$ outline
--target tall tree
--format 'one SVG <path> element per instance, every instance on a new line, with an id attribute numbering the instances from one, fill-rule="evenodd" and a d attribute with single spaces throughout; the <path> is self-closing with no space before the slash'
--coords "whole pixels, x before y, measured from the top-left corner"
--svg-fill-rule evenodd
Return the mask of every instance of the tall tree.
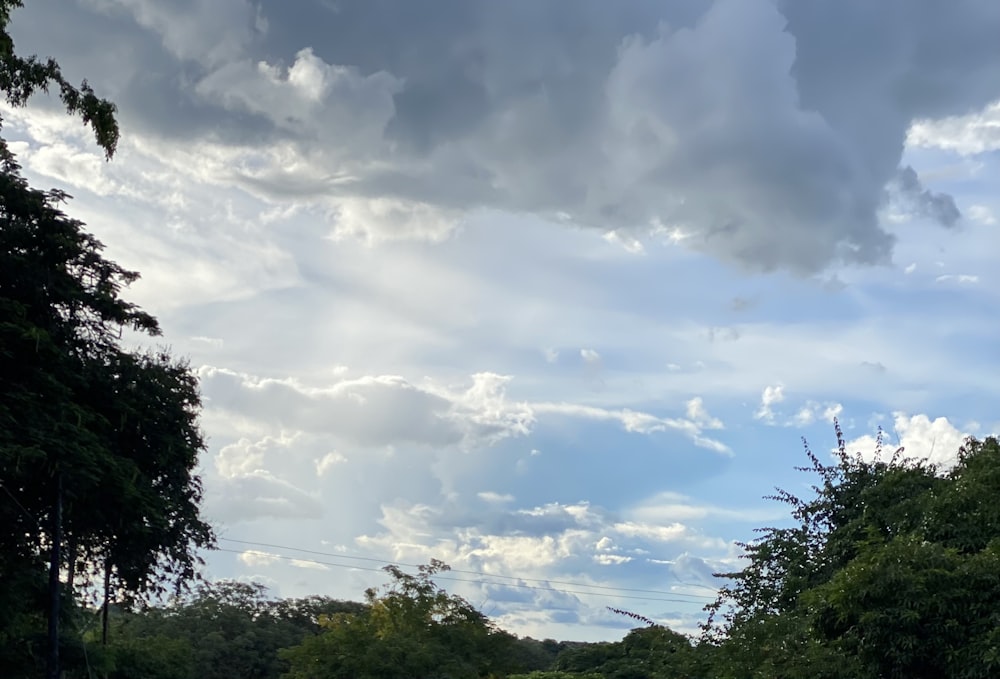
<path id="1" fill-rule="evenodd" d="M 197 425 L 199 402 L 196 379 L 185 364 L 174 361 L 166 352 L 126 352 L 119 339 L 125 329 L 154 336 L 160 332 L 155 319 L 119 296 L 138 276 L 101 256 L 102 245 L 59 209 L 64 193 L 33 190 L 20 175 L 17 162 L 0 139 L 0 460 L 2 491 L 1 513 L 13 530 L 0 534 L 0 576 L 7 582 L 32 581 L 46 556 L 56 584 L 65 567 L 75 574 L 109 574 L 115 588 L 139 597 L 192 577 L 197 560 L 196 548 L 212 544 L 212 530 L 200 516 L 201 482 L 193 472 L 204 443 Z M 49 620 L 54 624 L 59 618 L 54 608 Z M 61 598 L 56 592 L 49 600 L 55 605 Z"/>
<path id="2" fill-rule="evenodd" d="M 71 579 L 98 575 L 106 591 L 140 597 L 192 577 L 197 560 L 196 549 L 213 543 L 212 531 L 200 516 L 201 486 L 193 470 L 204 444 L 197 426 L 199 399 L 196 380 L 188 368 L 164 352 L 128 352 L 120 346 L 124 329 L 155 337 L 160 331 L 154 318 L 120 297 L 121 290 L 139 276 L 102 257 L 102 245 L 59 209 L 66 194 L 29 188 L 5 142 L 0 138 L 0 519 L 11 530 L 0 532 L 0 572 L 9 606 L 0 622 L 0 640 L 12 668 L 41 656 L 36 623 L 48 607 L 48 676 L 59 674 L 60 582 L 65 571 Z M 77 88 L 65 78 L 55 60 L 18 56 L 8 30 L 12 10 L 21 6 L 20 0 L 0 0 L 0 90 L 11 105 L 23 106 L 34 93 L 55 87 L 66 110 L 90 126 L 109 159 L 120 137 L 113 104 L 97 97 L 85 81 Z"/>

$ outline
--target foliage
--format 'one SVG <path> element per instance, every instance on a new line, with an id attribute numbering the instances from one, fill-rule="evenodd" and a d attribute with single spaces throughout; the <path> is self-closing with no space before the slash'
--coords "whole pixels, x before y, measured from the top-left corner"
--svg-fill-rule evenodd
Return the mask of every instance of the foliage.
<path id="1" fill-rule="evenodd" d="M 368 610 L 363 613 L 333 615 L 322 620 L 324 632 L 281 654 L 291 663 L 289 679 L 345 679 L 361 676 L 382 679 L 403 679 L 411 677 L 433 677 L 453 679 L 473 678 L 506 674 L 506 660 L 515 640 L 512 636 L 495 628 L 489 620 L 461 597 L 450 595 L 433 582 L 432 576 L 449 568 L 438 560 L 420 567 L 417 575 L 407 574 L 394 565 L 385 567 L 393 580 L 380 590 L 368 589 L 365 595 Z"/>
<path id="2" fill-rule="evenodd" d="M 103 245 L 59 209 L 68 196 L 58 191 L 41 191 L 28 186 L 13 155 L 0 138 L 0 519 L 9 530 L 0 532 L 0 576 L 5 584 L 5 615 L 0 621 L 5 667 L 37 667 L 43 654 L 42 632 L 54 589 L 43 579 L 48 560 L 68 573 L 69 584 L 108 581 L 111 590 L 130 598 L 160 593 L 170 584 L 177 586 L 194 576 L 198 548 L 213 544 L 212 529 L 200 518 L 201 486 L 193 471 L 204 445 L 196 422 L 200 403 L 196 380 L 186 364 L 174 360 L 165 352 L 124 351 L 120 341 L 125 330 L 155 337 L 160 332 L 155 319 L 119 295 L 138 275 L 101 256 Z M 31 90 L 52 80 L 61 84 L 64 103 L 91 123 L 109 154 L 118 135 L 110 112 L 85 87 L 79 92 L 61 80 L 57 67 L 15 57 L 5 29 L 12 2 L 0 1 L 0 86 L 14 103 L 23 103 Z M 63 605 L 62 623 L 73 621 L 72 606 Z M 67 654 L 79 645 L 66 637 Z"/>
<path id="3" fill-rule="evenodd" d="M 269 600 L 263 585 L 222 580 L 221 582 L 200 584 L 192 594 L 178 600 L 170 606 L 123 613 L 117 616 L 110 649 L 115 667 L 112 677 L 148 677 L 168 679 L 225 679 L 236 676 L 252 679 L 277 679 L 289 668 L 278 656 L 278 650 L 301 643 L 304 639 L 319 632 L 321 618 L 339 613 L 358 613 L 366 608 L 362 604 L 315 597 L 301 599 Z M 160 659 L 154 664 L 142 650 L 148 648 Z"/>
<path id="4" fill-rule="evenodd" d="M 647 627 L 633 629 L 619 642 L 603 642 L 568 646 L 557 658 L 554 666 L 557 670 L 572 673 L 576 676 L 587 674 L 597 675 L 606 679 L 679 679 L 699 673 L 705 664 L 700 651 L 687 636 L 673 631 L 638 614 L 612 608 L 614 612 L 647 622 Z"/>
<path id="5" fill-rule="evenodd" d="M 509 674 L 507 679 L 603 679 L 604 675 L 596 672 L 572 672 L 556 670 L 546 671 L 537 670 L 532 672 L 524 674 Z"/>
<path id="6" fill-rule="evenodd" d="M 97 142 L 109 159 L 114 155 L 120 136 L 119 128 L 115 117 L 116 109 L 113 103 L 97 97 L 85 79 L 79 87 L 74 86 L 64 77 L 58 64 L 52 58 L 41 60 L 37 56 L 23 57 L 16 55 L 13 41 L 8 31 L 11 13 L 14 9 L 24 6 L 22 0 L 0 0 L 0 88 L 9 103 L 15 106 L 24 106 L 33 94 L 40 90 L 46 93 L 52 85 L 57 87 L 60 99 L 68 113 L 79 116 L 83 122 L 92 128 Z"/>
<path id="7" fill-rule="evenodd" d="M 946 474 L 923 462 L 905 459 L 899 449 L 888 462 L 881 460 L 881 438 L 874 462 L 847 453 L 839 426 L 837 464 L 824 466 L 807 448 L 807 454 L 820 481 L 812 499 L 802 500 L 780 489 L 775 498 L 792 506 L 793 526 L 765 529 L 760 540 L 743 545 L 749 565 L 741 572 L 723 574 L 730 580 L 711 609 L 703 643 L 717 648 L 717 672 L 720 677 L 770 676 L 850 678 L 914 677 L 996 677 L 999 666 L 1000 581 L 995 577 L 1000 560 L 1000 514 L 993 499 L 1000 493 L 1000 448 L 995 437 L 982 441 L 969 440 L 959 454 L 958 464 Z"/>

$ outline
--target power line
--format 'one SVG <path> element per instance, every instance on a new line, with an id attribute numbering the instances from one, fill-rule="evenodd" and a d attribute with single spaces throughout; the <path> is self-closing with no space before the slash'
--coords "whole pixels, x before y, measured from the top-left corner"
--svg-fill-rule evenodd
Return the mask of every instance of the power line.
<path id="1" fill-rule="evenodd" d="M 688 603 L 698 603 L 684 599 L 670 598 L 645 597 L 630 595 L 618 595 L 612 593 L 577 591 L 515 583 L 504 583 L 448 577 L 435 574 L 434 579 L 456 582 L 493 585 L 500 587 L 527 589 L 588 596 L 599 596 L 626 599 L 665 602 Z M 354 564 L 335 563 L 310 559 L 303 559 L 293 556 L 262 552 L 258 554 L 290 561 L 296 561 L 321 565 L 377 572 L 381 572 L 381 569 L 358 566 Z M 217 547 L 216 551 L 240 555 L 245 554 L 246 550 L 241 551 Z"/>
<path id="2" fill-rule="evenodd" d="M 450 568 L 450 572 L 473 575 L 490 578 L 498 578 L 510 580 L 532 582 L 540 582 L 615 591 L 642 593 L 670 596 L 682 596 L 705 599 L 715 599 L 705 595 L 687 594 L 661 590 L 619 587 L 589 584 L 580 582 L 513 576 L 476 571 Z M 226 538 L 218 538 L 223 541 L 242 544 L 337 558 L 386 564 L 391 563 L 387 560 L 305 549 L 283 545 Z M 418 564 L 399 563 L 395 565 L 415 568 L 419 568 Z M 677 581 L 683 585 L 709 588 L 704 585 L 699 585 Z"/>
<path id="3" fill-rule="evenodd" d="M 435 576 L 436 579 L 491 585 L 506 587 L 599 596 L 605 596 L 644 600 L 696 603 L 679 597 L 686 597 L 690 599 L 711 600 L 715 598 L 704 595 L 681 593 L 659 590 L 606 586 L 570 581 L 520 577 L 450 568 L 448 572 L 480 576 L 482 578 L 497 578 L 518 581 L 514 583 L 504 583 L 491 580 L 480 580 L 457 578 L 446 576 Z M 325 552 L 269 543 L 223 538 L 218 538 L 222 541 L 259 547 L 263 547 L 342 559 L 387 564 L 395 562 L 381 559 Z M 364 567 L 356 564 L 348 564 L 298 558 L 279 554 L 268 555 L 292 561 L 297 560 L 315 564 L 376 572 L 381 572 L 381 568 Z M 526 582 L 538 582 L 604 590 L 609 593 L 569 590 L 552 587 L 524 584 Z M 649 597 L 620 594 L 619 592 L 628 592 L 663 595 L 659 597 Z M 240 554 L 245 552 L 217 547 L 217 551 Z M 413 568 L 420 568 L 418 564 L 396 563 L 394 565 Z"/>

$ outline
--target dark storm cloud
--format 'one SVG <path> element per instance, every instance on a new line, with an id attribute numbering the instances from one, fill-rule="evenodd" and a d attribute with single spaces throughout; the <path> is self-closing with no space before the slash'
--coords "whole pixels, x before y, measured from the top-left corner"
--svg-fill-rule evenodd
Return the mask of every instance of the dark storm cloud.
<path id="1" fill-rule="evenodd" d="M 880 263 L 890 257 L 894 240 L 877 222 L 889 185 L 902 192 L 911 211 L 951 226 L 961 215 L 953 200 L 922 186 L 914 171 L 898 167 L 910 122 L 976 110 L 1000 96 L 1000 4 L 989 0 L 924 1 L 812 0 L 619 1 L 489 0 L 315 0 L 311 2 L 188 0 L 179 5 L 148 0 L 38 0 L 15 16 L 15 36 L 26 49 L 51 52 L 119 102 L 125 122 L 180 144 L 209 139 L 256 151 L 289 142 L 300 155 L 236 179 L 253 192 L 273 200 L 294 196 L 328 204 L 336 230 L 372 237 L 441 236 L 470 209 L 489 208 L 554 218 L 602 229 L 665 229 L 687 245 L 752 270 L 784 269 L 810 275 L 836 262 Z M 53 29 L 70 17 L 73 29 Z M 67 39 L 55 44 L 53 30 Z"/>

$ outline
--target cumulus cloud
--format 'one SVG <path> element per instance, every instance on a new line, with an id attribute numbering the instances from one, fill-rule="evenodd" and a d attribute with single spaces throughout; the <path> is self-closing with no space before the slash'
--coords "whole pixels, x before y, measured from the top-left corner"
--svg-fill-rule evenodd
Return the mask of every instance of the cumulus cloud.
<path id="1" fill-rule="evenodd" d="M 553 503 L 539 507 L 511 508 L 505 511 L 514 522 L 526 517 L 560 517 L 561 525 L 524 523 L 519 531 L 496 532 L 486 523 L 469 521 L 469 517 L 453 513 L 452 508 L 397 503 L 382 506 L 381 532 L 357 538 L 359 546 L 399 562 L 418 563 L 431 558 L 441 558 L 459 571 L 474 571 L 482 576 L 481 589 L 500 605 L 498 619 L 521 610 L 516 604 L 530 604 L 537 610 L 547 610 L 552 596 L 562 597 L 563 609 L 587 616 L 591 608 L 608 602 L 607 596 L 622 592 L 611 592 L 600 574 L 582 575 L 590 565 L 629 569 L 639 582 L 662 591 L 676 564 L 680 564 L 672 579 L 678 583 L 710 577 L 714 567 L 703 560 L 724 558 L 732 547 L 723 540 L 707 535 L 691 526 L 680 523 L 658 524 L 635 519 L 622 520 L 613 513 L 587 503 L 565 504 Z M 513 574 L 536 587 L 535 592 L 503 592 L 511 585 L 509 579 L 494 580 L 491 575 L 499 577 Z M 701 590 L 690 603 L 699 608 L 711 594 Z M 509 527 L 509 523 L 501 520 L 497 524 Z"/>
<path id="2" fill-rule="evenodd" d="M 688 419 L 700 426 L 706 429 L 720 429 L 724 428 L 722 421 L 710 414 L 705 406 L 702 397 L 694 397 L 686 403 L 686 411 Z"/>
<path id="3" fill-rule="evenodd" d="M 803 404 L 787 423 L 788 426 L 806 427 L 819 420 L 829 423 L 831 423 L 843 413 L 843 406 L 839 403 L 826 403 L 822 404 L 811 400 Z M 879 371 L 878 366 L 870 366 L 874 371 Z M 885 370 L 883 365 L 881 372 Z"/>
<path id="4" fill-rule="evenodd" d="M 114 87 L 123 115 L 154 136 L 223 144 L 240 153 L 262 144 L 288 154 L 256 154 L 250 165 L 217 165 L 214 179 L 275 200 L 311 201 L 327 215 L 332 233 L 375 241 L 401 237 L 441 239 L 476 210 L 500 210 L 593 227 L 634 250 L 654 234 L 752 270 L 782 269 L 810 275 L 838 262 L 887 262 L 894 240 L 877 221 L 887 185 L 895 183 L 910 207 L 945 224 L 955 223 L 960 210 L 951 198 L 917 184 L 911 170 L 898 168 L 904 142 L 989 149 L 1000 62 L 998 10 L 987 2 L 956 0 L 945 11 L 930 5 L 907 6 L 901 17 L 858 0 L 810 3 L 762 0 L 579 2 L 567 6 L 547 3 L 442 2 L 436 11 L 414 12 L 404 0 L 377 6 L 363 0 L 343 0 L 334 12 L 317 0 L 290 14 L 267 2 L 195 0 L 185 13 L 167 13 L 148 0 L 88 0 L 72 14 L 93 35 L 121 33 L 123 13 L 160 40 L 161 52 L 141 47 L 141 34 L 124 37 L 134 59 L 95 75 Z M 29 49 L 65 4 L 49 0 L 22 11 L 21 33 Z M 944 119 L 943 129 L 973 130 L 958 135 L 927 126 Z M 172 69 L 186 72 L 178 81 L 161 76 Z M 150 83 L 164 90 L 153 98 Z"/>
<path id="5" fill-rule="evenodd" d="M 939 417 L 933 420 L 926 414 L 909 415 L 902 412 L 895 412 L 893 416 L 893 425 L 891 432 L 899 441 L 887 436 L 883 458 L 888 457 L 898 446 L 903 448 L 905 457 L 924 460 L 947 468 L 953 466 L 957 461 L 957 453 L 969 434 L 960 430 L 945 417 Z M 876 436 L 868 434 L 849 441 L 846 448 L 849 453 L 859 453 L 866 459 L 874 459 L 876 447 Z"/>
<path id="6" fill-rule="evenodd" d="M 754 414 L 755 418 L 770 423 L 774 422 L 775 416 L 773 406 L 785 400 L 784 387 L 780 384 L 770 386 L 766 386 L 762 392 L 760 405 Z"/>
<path id="7" fill-rule="evenodd" d="M 1000 101 L 996 101 L 976 112 L 964 115 L 952 116 L 937 120 L 918 120 L 909 129 L 907 143 L 913 146 L 946 149 L 965 155 L 979 154 L 1000 149 Z"/>

